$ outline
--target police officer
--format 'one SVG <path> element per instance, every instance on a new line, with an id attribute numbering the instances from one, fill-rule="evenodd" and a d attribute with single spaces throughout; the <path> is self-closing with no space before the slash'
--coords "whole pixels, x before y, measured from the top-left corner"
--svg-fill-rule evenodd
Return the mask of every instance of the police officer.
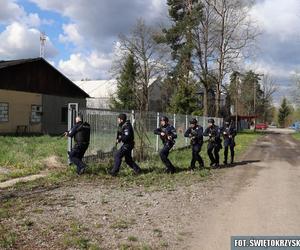
<path id="1" fill-rule="evenodd" d="M 220 128 L 214 124 L 214 119 L 209 119 L 208 122 L 208 126 L 205 131 L 203 135 L 209 137 L 207 149 L 207 152 L 209 156 L 211 162 L 210 166 L 213 167 L 219 167 L 219 151 L 221 150 L 222 146 L 222 141 L 220 137 L 221 133 L 220 132 Z"/>
<path id="2" fill-rule="evenodd" d="M 169 120 L 167 116 L 162 116 L 160 119 L 160 127 L 154 130 L 154 134 L 159 135 L 163 143 L 163 147 L 161 151 L 160 152 L 160 157 L 162 161 L 166 167 L 166 172 L 171 174 L 175 173 L 175 168 L 171 162 L 168 158 L 169 153 L 171 149 L 174 145 L 175 144 L 175 140 L 177 137 L 176 129 L 171 125 L 169 124 Z"/>
<path id="3" fill-rule="evenodd" d="M 133 160 L 132 155 L 132 151 L 134 147 L 134 131 L 132 126 L 130 122 L 127 118 L 126 114 L 119 114 L 118 118 L 118 122 L 119 126 L 117 134 L 116 143 L 117 144 L 122 142 L 123 144 L 120 149 L 116 152 L 114 159 L 114 165 L 110 172 L 111 176 L 115 176 L 118 174 L 121 164 L 123 156 L 124 158 L 125 156 L 125 161 L 129 167 L 131 167 L 136 174 L 142 173 L 140 168 Z"/>
<path id="4" fill-rule="evenodd" d="M 70 131 L 66 131 L 64 135 L 69 137 L 74 138 L 75 144 L 71 151 L 69 153 L 68 151 L 70 161 L 76 165 L 77 167 L 77 174 L 79 175 L 83 174 L 86 168 L 86 163 L 85 165 L 82 161 L 83 157 L 89 145 L 90 139 L 90 125 L 86 122 L 82 122 L 81 116 L 77 116 L 75 119 L 75 124 Z"/>
<path id="5" fill-rule="evenodd" d="M 199 122 L 196 119 L 192 119 L 190 122 L 190 126 L 186 131 L 184 135 L 184 137 L 187 137 L 191 139 L 192 151 L 192 158 L 190 168 L 190 170 L 194 170 L 196 162 L 198 162 L 200 166 L 200 168 L 203 168 L 204 167 L 204 163 L 202 158 L 200 155 L 201 148 L 203 143 L 203 129 L 200 125 L 196 124 Z"/>
<path id="6" fill-rule="evenodd" d="M 236 129 L 233 127 L 232 122 L 233 121 L 226 121 L 225 124 L 225 126 L 221 129 L 224 140 L 224 164 L 227 165 L 228 163 L 228 148 L 230 148 L 231 156 L 231 160 L 230 164 L 233 164 L 234 160 L 234 151 L 235 143 Z"/>

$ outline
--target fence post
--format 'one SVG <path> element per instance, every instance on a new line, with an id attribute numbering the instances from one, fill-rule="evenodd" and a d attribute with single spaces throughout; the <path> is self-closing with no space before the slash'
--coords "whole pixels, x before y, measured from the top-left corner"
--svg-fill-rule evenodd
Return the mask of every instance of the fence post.
<path id="1" fill-rule="evenodd" d="M 75 123 L 75 119 L 78 114 L 78 103 L 68 103 L 68 130 L 69 132 Z M 72 138 L 68 137 L 67 153 L 68 152 L 70 152 L 72 148 Z M 70 164 L 71 163 L 69 157 L 68 158 L 68 164 Z"/>
<path id="2" fill-rule="evenodd" d="M 159 137 L 157 134 L 156 139 L 156 152 L 160 151 L 159 150 Z M 158 111 L 157 116 L 157 128 L 158 128 L 160 124 L 159 123 L 159 117 L 160 115 Z"/>
<path id="3" fill-rule="evenodd" d="M 131 122 L 133 127 L 135 127 L 135 112 L 133 109 L 131 112 Z"/>
<path id="4" fill-rule="evenodd" d="M 185 132 L 188 128 L 188 115 L 186 115 L 186 119 L 185 124 L 186 122 L 185 127 Z M 188 144 L 188 138 L 185 138 L 185 146 L 189 145 Z"/>
<path id="5" fill-rule="evenodd" d="M 174 112 L 173 119 L 173 125 L 176 129 L 176 114 Z"/>

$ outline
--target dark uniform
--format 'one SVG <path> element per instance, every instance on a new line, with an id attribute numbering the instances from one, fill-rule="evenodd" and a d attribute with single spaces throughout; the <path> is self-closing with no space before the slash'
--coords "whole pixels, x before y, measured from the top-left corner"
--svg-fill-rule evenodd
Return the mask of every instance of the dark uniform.
<path id="1" fill-rule="evenodd" d="M 231 156 L 231 165 L 234 161 L 234 152 L 235 142 L 236 130 L 232 125 L 231 127 L 231 123 L 227 122 L 226 122 L 224 127 L 220 130 L 222 130 L 222 132 L 224 140 L 224 164 L 227 164 L 228 162 L 228 148 L 230 148 Z"/>
<path id="2" fill-rule="evenodd" d="M 212 119 L 211 119 L 207 122 L 212 123 L 212 126 L 207 128 L 206 129 L 203 135 L 205 136 L 209 136 L 208 144 L 207 148 L 207 152 L 211 162 L 211 164 L 209 165 L 217 167 L 219 166 L 219 152 L 222 148 L 222 141 L 220 137 L 221 136 L 220 129 L 219 127 L 214 124 L 214 120 Z"/>
<path id="3" fill-rule="evenodd" d="M 119 124 L 119 128 L 117 134 L 117 141 L 124 143 L 121 147 L 116 153 L 114 158 L 115 162 L 114 161 L 114 166 L 110 172 L 111 176 L 116 176 L 119 171 L 123 157 L 125 157 L 125 162 L 126 162 L 128 166 L 132 168 L 136 174 L 139 174 L 141 171 L 140 167 L 133 161 L 132 155 L 132 151 L 134 147 L 134 131 L 132 126 L 129 120 L 127 120 L 127 121 Z M 126 115 L 123 119 L 126 120 Z"/>
<path id="4" fill-rule="evenodd" d="M 174 145 L 175 144 L 175 140 L 177 137 L 176 129 L 172 126 L 173 125 L 168 124 L 168 119 L 167 117 L 163 117 L 160 119 L 166 122 L 166 124 L 165 125 L 158 128 L 154 130 L 154 134 L 159 135 L 162 141 L 163 145 L 163 147 L 160 152 L 160 157 L 163 163 L 165 164 L 167 173 L 173 173 L 175 172 L 175 168 L 171 162 L 168 158 L 169 153 L 171 149 Z M 160 134 L 162 133 L 166 134 L 163 136 Z M 167 137 L 172 137 L 170 138 Z"/>
<path id="5" fill-rule="evenodd" d="M 73 138 L 74 138 L 75 144 L 71 151 L 69 153 L 68 151 L 70 161 L 76 165 L 77 167 L 77 172 L 79 175 L 83 173 L 86 167 L 86 166 L 82 161 L 84 155 L 89 145 L 90 139 L 90 125 L 86 122 L 84 122 L 80 121 L 75 124 L 70 131 L 67 132 L 67 136 Z"/>
<path id="6" fill-rule="evenodd" d="M 203 143 L 203 128 L 199 125 L 197 125 L 197 121 L 196 119 L 192 119 L 190 122 L 190 124 L 194 124 L 196 126 L 188 128 L 184 135 L 185 137 L 189 137 L 191 139 L 192 153 L 192 158 L 190 168 L 191 170 L 195 169 L 195 165 L 197 161 L 201 167 L 204 167 L 204 163 L 202 157 L 201 158 L 200 153 Z"/>

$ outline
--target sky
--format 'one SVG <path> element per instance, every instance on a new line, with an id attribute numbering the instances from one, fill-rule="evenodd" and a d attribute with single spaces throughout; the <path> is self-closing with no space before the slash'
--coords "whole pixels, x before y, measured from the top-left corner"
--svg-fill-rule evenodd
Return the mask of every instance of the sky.
<path id="1" fill-rule="evenodd" d="M 119 34 L 128 34 L 138 18 L 142 17 L 148 25 L 158 25 L 166 21 L 167 15 L 167 9 L 166 0 L 51 0 L 0 0 L 0 60 L 39 57 L 40 40 L 39 42 L 40 31 L 45 32 L 47 38 L 45 50 L 45 58 L 72 80 L 79 80 L 84 78 L 95 79 L 106 79 L 110 78 L 109 72 Z M 261 29 L 261 34 L 257 42 L 258 50 L 255 57 L 249 61 L 247 67 L 263 74 L 269 74 L 279 83 L 280 89 L 277 95 L 277 102 L 281 96 L 289 95 L 292 74 L 300 71 L 300 0 L 257 0 L 251 12 L 252 17 Z"/>

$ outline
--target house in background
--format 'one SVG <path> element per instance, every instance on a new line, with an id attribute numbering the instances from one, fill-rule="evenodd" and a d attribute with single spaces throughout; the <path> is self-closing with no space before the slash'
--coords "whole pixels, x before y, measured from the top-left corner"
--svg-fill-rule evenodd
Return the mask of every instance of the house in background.
<path id="1" fill-rule="evenodd" d="M 14 133 L 18 132 L 27 133 L 37 133 L 58 134 L 66 131 L 67 125 L 68 103 L 78 103 L 80 107 L 86 107 L 86 99 L 90 96 L 77 86 L 48 62 L 42 58 L 35 58 L 33 59 L 27 59 L 7 61 L 0 61 L 0 133 Z"/>
<path id="2" fill-rule="evenodd" d="M 87 104 L 86 104 L 88 108 L 109 109 L 110 109 L 110 100 L 114 93 L 116 92 L 117 88 L 117 81 L 113 79 L 111 80 L 90 80 L 74 81 L 75 84 L 84 91 L 91 97 L 87 99 Z"/>

